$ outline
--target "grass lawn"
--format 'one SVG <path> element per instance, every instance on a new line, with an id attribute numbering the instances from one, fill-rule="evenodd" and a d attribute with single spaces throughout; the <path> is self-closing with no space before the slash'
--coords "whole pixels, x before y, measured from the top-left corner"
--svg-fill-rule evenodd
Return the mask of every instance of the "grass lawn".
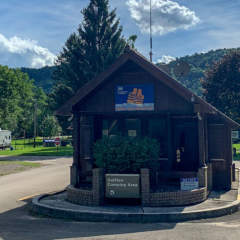
<path id="1" fill-rule="evenodd" d="M 34 148 L 33 144 L 33 139 L 29 139 L 23 140 L 24 139 L 18 140 L 13 140 L 12 142 L 12 146 L 14 150 L 11 151 L 10 149 L 4 150 L 0 150 L 0 155 L 15 156 L 72 156 L 73 152 L 73 150 L 72 146 L 67 145 L 69 146 L 49 147 L 44 147 L 42 143 L 42 139 L 37 137 L 36 142 L 36 147 Z"/>
<path id="2" fill-rule="evenodd" d="M 232 147 L 237 149 L 237 156 L 233 156 L 233 160 L 237 161 L 235 160 L 240 160 L 240 143 L 236 143 L 235 145 L 234 143 Z"/>
<path id="3" fill-rule="evenodd" d="M 34 168 L 39 167 L 43 164 L 30 162 L 16 161 L 1 161 L 0 159 L 0 176 L 2 176 L 18 172 L 23 171 Z"/>

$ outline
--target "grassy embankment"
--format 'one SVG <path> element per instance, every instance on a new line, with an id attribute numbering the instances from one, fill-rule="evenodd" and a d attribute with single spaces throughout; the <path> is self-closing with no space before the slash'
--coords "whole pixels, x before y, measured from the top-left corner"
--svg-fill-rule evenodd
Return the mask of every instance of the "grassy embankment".
<path id="1" fill-rule="evenodd" d="M 36 141 L 36 146 L 34 149 L 34 144 L 33 139 L 28 139 L 22 140 L 24 139 L 18 140 L 13 140 L 12 143 L 13 150 L 11 151 L 10 149 L 4 150 L 0 150 L 0 155 L 13 156 L 72 156 L 73 150 L 72 146 L 66 145 L 68 146 L 50 147 L 44 147 L 43 144 L 42 138 L 37 138 Z"/>
<path id="2" fill-rule="evenodd" d="M 16 173 L 22 171 L 28 170 L 34 168 L 39 167 L 42 165 L 39 163 L 30 162 L 18 161 L 4 161 L 0 160 L 0 176 L 8 175 L 9 174 Z"/>

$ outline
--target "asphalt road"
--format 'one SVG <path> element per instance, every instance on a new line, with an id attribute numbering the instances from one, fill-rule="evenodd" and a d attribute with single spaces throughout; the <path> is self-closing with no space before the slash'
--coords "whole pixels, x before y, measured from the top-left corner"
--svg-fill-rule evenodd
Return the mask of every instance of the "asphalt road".
<path id="1" fill-rule="evenodd" d="M 28 203 L 30 195 L 37 195 L 43 193 L 61 190 L 69 183 L 69 166 L 71 163 L 71 159 L 60 159 L 43 160 L 49 164 L 41 168 L 6 176 L 0 178 L 0 240 L 33 240 L 37 239 L 44 240 L 77 239 L 128 240 L 147 240 L 170 239 L 198 240 L 202 239 L 221 240 L 225 239 L 240 240 L 240 212 L 219 218 L 185 222 L 181 223 L 138 224 L 120 223 L 96 223 L 78 222 L 34 216 L 30 215 L 28 211 Z M 21 201 L 18 199 L 26 199 Z"/>

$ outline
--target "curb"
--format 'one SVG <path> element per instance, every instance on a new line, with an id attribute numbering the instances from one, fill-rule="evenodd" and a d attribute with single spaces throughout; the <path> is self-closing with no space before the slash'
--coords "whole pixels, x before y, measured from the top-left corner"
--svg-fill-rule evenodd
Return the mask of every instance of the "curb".
<path id="1" fill-rule="evenodd" d="M 82 211 L 69 209 L 65 209 L 54 207 L 41 203 L 40 204 L 40 200 L 50 195 L 46 194 L 37 197 L 32 200 L 31 212 L 38 214 L 43 215 L 50 217 L 57 218 L 72 220 L 80 221 L 95 222 L 124 222 L 145 223 L 168 222 L 179 222 L 184 221 L 218 217 L 226 215 L 231 214 L 237 211 L 240 205 L 240 201 L 237 200 L 225 206 L 212 209 L 207 209 L 195 211 L 184 212 L 162 213 L 127 213 L 95 211 Z"/>

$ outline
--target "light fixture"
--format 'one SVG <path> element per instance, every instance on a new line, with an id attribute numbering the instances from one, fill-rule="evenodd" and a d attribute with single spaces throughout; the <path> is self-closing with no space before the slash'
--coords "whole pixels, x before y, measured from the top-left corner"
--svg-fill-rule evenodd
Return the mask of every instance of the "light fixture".
<path id="1" fill-rule="evenodd" d="M 194 102 L 195 101 L 195 97 L 192 93 L 191 100 L 191 102 Z"/>
<path id="2" fill-rule="evenodd" d="M 202 119 L 200 112 L 198 112 L 197 115 L 199 121 L 203 120 Z"/>

